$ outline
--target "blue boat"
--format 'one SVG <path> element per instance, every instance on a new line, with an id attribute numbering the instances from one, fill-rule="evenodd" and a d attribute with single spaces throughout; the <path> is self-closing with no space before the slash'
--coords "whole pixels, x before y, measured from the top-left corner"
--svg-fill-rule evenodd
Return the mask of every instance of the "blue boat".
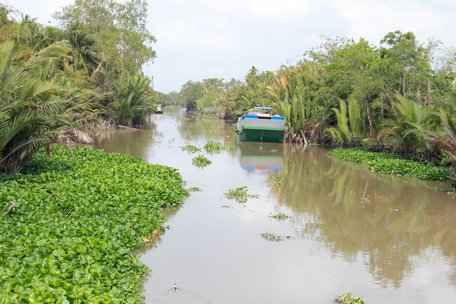
<path id="1" fill-rule="evenodd" d="M 285 120 L 283 116 L 277 115 L 272 115 L 272 108 L 266 107 L 254 107 L 254 108 L 238 118 L 237 127 L 237 132 L 238 132 L 240 141 L 272 142 L 275 142 L 282 143 L 285 130 Z"/>

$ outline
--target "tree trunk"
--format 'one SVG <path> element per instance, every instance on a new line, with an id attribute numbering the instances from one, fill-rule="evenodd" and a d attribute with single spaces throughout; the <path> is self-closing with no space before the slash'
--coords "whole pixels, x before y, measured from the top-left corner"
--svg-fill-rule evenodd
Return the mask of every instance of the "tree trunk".
<path id="1" fill-rule="evenodd" d="M 6 174 L 12 174 L 17 173 L 22 169 L 23 165 L 19 156 L 15 157 L 9 157 L 5 162 L 4 170 Z"/>
<path id="2" fill-rule="evenodd" d="M 428 105 L 432 103 L 431 88 L 431 82 L 429 78 L 427 81 L 427 90 L 425 100 L 425 105 Z"/>
<path id="3" fill-rule="evenodd" d="M 91 76 L 91 77 L 93 80 L 100 71 L 103 63 L 105 63 L 106 59 L 104 54 L 103 54 L 100 62 L 97 67 L 93 72 Z"/>
<path id="4" fill-rule="evenodd" d="M 367 114 L 369 126 L 369 134 L 371 137 L 374 133 L 373 128 L 372 118 L 371 116 L 369 104 L 367 102 Z"/>
<path id="5" fill-rule="evenodd" d="M 50 158 L 52 150 L 51 145 L 52 144 L 48 144 L 47 146 L 46 144 L 46 152 L 47 156 L 49 156 Z"/>
<path id="6" fill-rule="evenodd" d="M 308 145 L 308 142 L 304 133 L 301 129 L 300 132 L 304 141 L 305 145 Z"/>
<path id="7" fill-rule="evenodd" d="M 406 73 L 404 73 L 402 79 L 402 94 L 405 98 L 406 96 Z"/>

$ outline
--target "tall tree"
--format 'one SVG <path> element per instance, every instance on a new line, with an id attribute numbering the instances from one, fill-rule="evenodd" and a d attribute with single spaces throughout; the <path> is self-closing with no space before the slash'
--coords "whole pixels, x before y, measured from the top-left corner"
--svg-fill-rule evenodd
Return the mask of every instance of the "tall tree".
<path id="1" fill-rule="evenodd" d="M 400 94 L 406 97 L 414 99 L 424 103 L 429 96 L 428 92 L 429 88 L 428 86 L 431 74 L 430 55 L 434 44 L 431 44 L 426 48 L 419 44 L 414 34 L 410 32 L 403 33 L 400 31 L 395 31 L 387 34 L 381 41 L 382 46 L 380 50 L 380 54 L 382 59 L 382 67 L 386 82 L 385 89 L 392 93 L 389 94 L 392 100 L 396 94 Z"/>
<path id="2" fill-rule="evenodd" d="M 151 59 L 155 58 L 155 53 L 151 46 L 155 39 L 146 28 L 147 8 L 147 2 L 144 0 L 133 0 L 120 3 L 113 0 L 76 0 L 74 4 L 64 7 L 60 12 L 55 15 L 66 31 L 81 31 L 87 34 L 88 38 L 94 41 L 94 50 L 99 55 L 97 68 L 92 72 L 92 77 L 95 77 L 105 65 L 117 71 L 138 72 L 143 64 Z"/>

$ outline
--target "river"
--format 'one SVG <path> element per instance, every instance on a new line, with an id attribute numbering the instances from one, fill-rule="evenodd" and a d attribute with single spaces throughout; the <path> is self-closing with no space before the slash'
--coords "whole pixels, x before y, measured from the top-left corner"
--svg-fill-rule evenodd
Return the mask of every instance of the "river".
<path id="1" fill-rule="evenodd" d="M 150 129 L 135 131 L 115 131 L 98 136 L 95 146 L 110 152 L 118 152 L 131 155 L 152 163 L 167 165 L 179 169 L 188 187 L 199 187 L 200 191 L 191 193 L 182 207 L 167 211 L 169 228 L 153 247 L 141 254 L 141 260 L 152 269 L 145 283 L 145 303 L 263 303 L 333 303 L 335 296 L 348 292 L 361 297 L 368 303 L 451 303 L 456 301 L 456 199 L 443 193 L 444 185 L 376 174 L 346 163 L 330 159 L 323 148 L 284 144 L 237 143 L 233 125 L 216 119 L 186 116 L 183 112 L 178 111 L 161 115 L 153 115 Z M 192 158 L 196 156 L 180 149 L 188 143 L 202 148 L 209 140 L 224 143 L 228 149 L 218 154 L 205 154 L 213 163 L 203 169 L 192 166 Z M 246 185 L 248 192 L 259 196 L 243 204 L 227 199 L 224 195 L 228 190 Z M 262 237 L 265 232 L 281 237 L 282 241 L 272 241 Z M 279 213 L 287 214 L 290 218 L 278 221 L 270 216 Z M 176 282 L 177 292 L 171 289 Z"/>

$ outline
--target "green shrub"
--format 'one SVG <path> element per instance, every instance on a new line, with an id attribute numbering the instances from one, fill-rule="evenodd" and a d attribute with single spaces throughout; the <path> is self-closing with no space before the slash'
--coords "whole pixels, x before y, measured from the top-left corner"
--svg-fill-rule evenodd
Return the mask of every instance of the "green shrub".
<path id="1" fill-rule="evenodd" d="M 164 218 L 161 214 L 161 208 L 180 205 L 187 194 L 180 175 L 175 169 L 158 165 L 151 165 L 134 158 L 117 154 L 109 154 L 89 148 L 68 149 L 62 146 L 55 146 L 51 159 L 42 152 L 34 156 L 24 173 L 11 176 L 0 175 L 0 210 L 4 211 L 14 203 L 17 207 L 8 214 L 0 214 L 0 302 L 13 303 L 31 302 L 74 303 L 94 302 L 103 303 L 125 303 L 140 302 L 142 298 L 141 281 L 148 270 L 130 250 L 144 246 L 145 239 L 152 239 L 154 230 L 163 231 Z"/>

